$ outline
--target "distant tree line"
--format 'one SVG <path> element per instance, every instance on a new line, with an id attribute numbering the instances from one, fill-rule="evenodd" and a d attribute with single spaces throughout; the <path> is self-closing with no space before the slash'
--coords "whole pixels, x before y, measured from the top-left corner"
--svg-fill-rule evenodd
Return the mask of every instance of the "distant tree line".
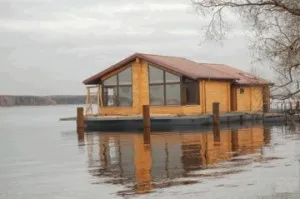
<path id="1" fill-rule="evenodd" d="M 4 95 L 0 95 L 0 106 L 26 106 L 33 105 L 31 106 L 51 105 L 57 105 L 78 104 L 85 104 L 86 102 L 86 96 L 82 95 L 66 95 L 46 96 L 20 96 Z M 93 96 L 93 101 L 96 102 L 96 98 L 97 97 Z"/>

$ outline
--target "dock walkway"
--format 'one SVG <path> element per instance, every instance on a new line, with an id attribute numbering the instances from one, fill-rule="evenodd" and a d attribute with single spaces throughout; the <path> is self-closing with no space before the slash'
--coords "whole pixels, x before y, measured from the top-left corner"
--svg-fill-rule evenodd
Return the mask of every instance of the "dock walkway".
<path id="1" fill-rule="evenodd" d="M 213 123 L 212 114 L 204 114 L 206 115 L 184 116 L 164 115 L 151 116 L 151 131 L 163 131 L 186 130 L 192 130 L 207 129 L 211 128 Z M 89 117 L 85 117 L 84 124 L 85 122 L 85 130 L 88 131 L 122 132 L 125 131 L 143 131 L 143 116 L 109 116 Z M 220 126 L 237 125 L 246 123 L 273 122 L 284 122 L 285 118 L 284 114 L 279 114 L 269 113 L 265 114 L 261 113 L 225 113 L 220 115 Z"/>

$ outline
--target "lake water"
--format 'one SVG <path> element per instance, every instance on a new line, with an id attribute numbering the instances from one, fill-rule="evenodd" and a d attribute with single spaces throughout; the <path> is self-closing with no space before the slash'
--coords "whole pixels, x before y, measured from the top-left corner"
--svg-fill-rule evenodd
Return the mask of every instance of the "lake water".
<path id="1" fill-rule="evenodd" d="M 151 134 L 151 145 L 144 145 L 142 134 L 138 133 L 106 133 L 92 132 L 78 138 L 75 128 L 75 122 L 60 122 L 59 118 L 63 117 L 74 116 L 76 111 L 75 106 L 48 106 L 46 107 L 24 107 L 0 108 L 0 198 L 6 199 L 31 198 L 67 199 L 106 198 L 271 198 L 300 198 L 300 132 L 298 126 L 265 126 L 258 124 L 247 126 L 237 129 L 221 129 L 220 135 L 214 135 L 213 131 L 199 132 L 187 132 L 155 133 Z"/>

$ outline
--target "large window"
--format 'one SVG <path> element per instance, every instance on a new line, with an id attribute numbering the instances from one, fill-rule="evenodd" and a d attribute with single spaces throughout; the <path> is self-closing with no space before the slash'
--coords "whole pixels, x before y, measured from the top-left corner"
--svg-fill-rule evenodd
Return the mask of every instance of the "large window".
<path id="1" fill-rule="evenodd" d="M 149 65 L 149 83 L 150 101 L 150 105 L 176 105 L 195 104 L 199 104 L 198 101 L 199 92 L 198 91 L 198 85 L 197 81 L 194 81 L 187 78 L 175 75 L 160 69 L 153 66 Z"/>
<path id="2" fill-rule="evenodd" d="M 128 67 L 128 68 L 109 78 L 103 81 L 103 102 L 104 106 L 110 106 L 112 107 L 116 106 L 127 107 L 132 106 L 132 72 L 131 67 Z"/>

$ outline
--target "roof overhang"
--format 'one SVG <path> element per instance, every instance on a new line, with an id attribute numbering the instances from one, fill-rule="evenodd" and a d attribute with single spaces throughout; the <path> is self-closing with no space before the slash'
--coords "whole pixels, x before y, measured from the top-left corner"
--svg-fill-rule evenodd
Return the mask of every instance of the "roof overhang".
<path id="1" fill-rule="evenodd" d="M 144 60 L 148 62 L 165 68 L 171 71 L 182 74 L 182 75 L 195 80 L 202 79 L 206 79 L 217 80 L 221 81 L 222 80 L 230 81 L 239 80 L 239 78 L 237 77 L 227 77 L 219 78 L 205 77 L 199 78 L 198 76 L 191 74 L 193 73 L 188 72 L 183 69 L 175 68 L 172 66 L 168 64 L 155 59 L 149 57 L 139 53 L 136 53 L 132 55 L 115 64 L 111 66 L 105 70 L 95 75 L 94 75 L 83 81 L 83 84 L 88 85 L 92 85 L 99 84 L 102 78 L 112 72 L 119 69 L 124 66 L 134 61 L 139 58 Z"/>

